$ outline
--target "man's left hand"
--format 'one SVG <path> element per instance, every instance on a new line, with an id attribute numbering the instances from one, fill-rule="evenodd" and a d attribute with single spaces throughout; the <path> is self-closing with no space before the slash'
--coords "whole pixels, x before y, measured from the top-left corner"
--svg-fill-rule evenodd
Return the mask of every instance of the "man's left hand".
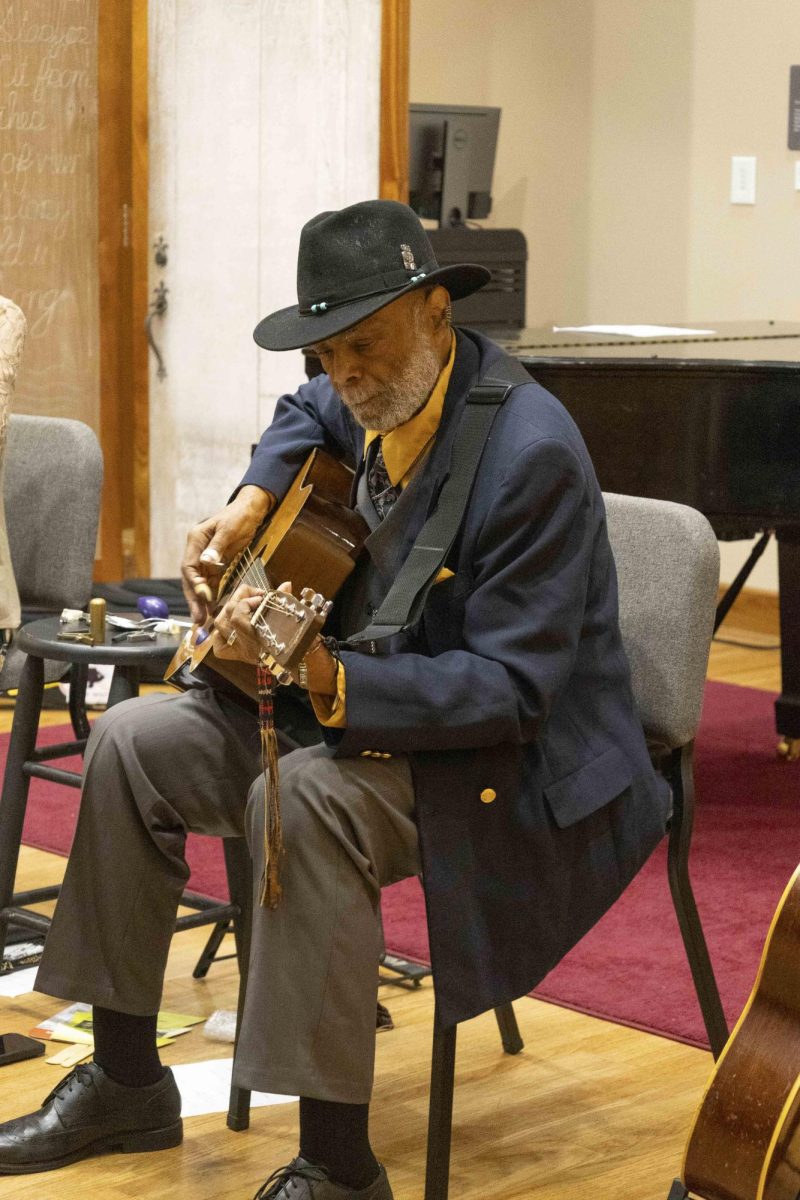
<path id="1" fill-rule="evenodd" d="M 251 624 L 252 616 L 264 597 L 264 591 L 247 585 L 241 585 L 234 593 L 215 617 L 215 629 L 220 635 L 221 641 L 214 651 L 217 656 L 224 659 L 235 659 L 256 665 L 264 646 Z"/>
<path id="2" fill-rule="evenodd" d="M 265 647 L 250 623 L 253 614 L 263 599 L 264 591 L 242 584 L 223 607 L 215 619 L 215 626 L 224 641 L 214 651 L 220 658 L 235 659 L 255 664 Z M 305 656 L 308 691 L 323 695 L 337 695 L 338 664 L 320 637 Z M 286 581 L 277 590 L 292 597 L 292 584 Z"/>

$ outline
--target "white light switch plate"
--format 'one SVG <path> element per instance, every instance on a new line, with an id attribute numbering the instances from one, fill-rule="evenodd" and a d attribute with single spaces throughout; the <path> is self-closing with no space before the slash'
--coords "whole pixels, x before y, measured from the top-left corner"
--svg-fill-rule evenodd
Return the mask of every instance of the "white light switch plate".
<path id="1" fill-rule="evenodd" d="M 755 204 L 756 180 L 756 158 L 752 156 L 733 156 L 731 160 L 731 180 L 730 203 L 735 204 Z"/>

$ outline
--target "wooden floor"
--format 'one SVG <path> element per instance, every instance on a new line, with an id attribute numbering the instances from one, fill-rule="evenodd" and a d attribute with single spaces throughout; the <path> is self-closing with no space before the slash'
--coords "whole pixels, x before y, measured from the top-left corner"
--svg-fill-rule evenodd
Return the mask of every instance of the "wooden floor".
<path id="1" fill-rule="evenodd" d="M 530 999 L 515 1005 L 526 1049 L 517 1057 L 503 1056 L 493 1018 L 487 1015 L 460 1027 L 451 1182 L 451 1200 L 580 1200 L 664 1200 L 679 1166 L 686 1135 L 711 1065 L 708 1053 Z M 254 1109 L 251 1130 L 240 1135 L 227 1131 L 222 1114 L 186 1120 L 183 1146 L 156 1154 L 99 1157 L 55 1173 L 0 1180 L 0 1196 L 24 1200 L 116 1200 L 162 1198 L 173 1200 L 249 1200 L 270 1171 L 296 1154 L 297 1106 Z M 376 1083 L 371 1130 L 374 1147 L 389 1173 L 397 1200 L 421 1200 L 433 1001 L 429 981 L 417 992 L 383 989 L 397 1028 L 378 1037 Z M 231 961 L 213 966 L 206 981 L 193 981 L 190 973 L 205 939 L 204 931 L 183 932 L 173 940 L 163 1007 L 200 1014 L 235 1006 L 237 977 Z M 715 645 L 709 675 L 716 679 L 775 690 L 779 688 L 778 651 Z M 4 1067 L 0 1073 L 0 1120 L 34 1109 L 60 1076 L 41 1059 Z M 25 1031 L 55 1010 L 53 1000 L 33 994 L 14 1001 L 2 1001 L 2 1031 Z M 30 887 L 59 880 L 65 860 L 25 847 L 17 886 Z M 166 1065 L 228 1055 L 229 1048 L 208 1041 L 196 1030 L 162 1053 Z M 725 636 L 772 647 L 775 639 L 731 629 Z M 0 729 L 8 727 L 8 716 L 0 712 Z M 785 768 L 800 772 L 800 761 Z"/>

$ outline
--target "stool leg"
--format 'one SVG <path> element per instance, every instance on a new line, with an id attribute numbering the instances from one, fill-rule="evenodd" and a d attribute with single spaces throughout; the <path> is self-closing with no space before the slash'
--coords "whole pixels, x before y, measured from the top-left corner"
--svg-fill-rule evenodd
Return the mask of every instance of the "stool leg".
<path id="1" fill-rule="evenodd" d="M 122 701 L 139 696 L 140 669 L 136 666 L 128 665 L 118 665 L 114 668 L 107 705 L 107 709 Z"/>
<path id="2" fill-rule="evenodd" d="M 13 903 L 13 893 L 30 781 L 23 769 L 25 762 L 31 758 L 35 748 L 44 687 L 44 663 L 42 659 L 28 654 L 20 677 L 0 803 L 0 958 L 4 950 L 8 923 L 7 908 Z"/>
<path id="3" fill-rule="evenodd" d="M 88 738 L 90 731 L 90 726 L 86 712 L 86 696 L 88 677 L 88 664 L 84 662 L 75 662 L 71 666 L 69 674 L 69 708 L 71 721 L 76 740 L 84 740 Z"/>
<path id="4" fill-rule="evenodd" d="M 199 958 L 192 973 L 193 978 L 198 979 L 204 978 L 215 959 L 226 934 L 232 927 L 232 922 L 228 920 L 222 920 L 215 925 Z"/>

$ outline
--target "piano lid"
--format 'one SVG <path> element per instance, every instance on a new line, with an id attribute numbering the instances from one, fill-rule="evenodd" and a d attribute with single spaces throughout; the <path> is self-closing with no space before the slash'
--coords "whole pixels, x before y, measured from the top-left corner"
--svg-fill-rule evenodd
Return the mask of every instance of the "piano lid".
<path id="1" fill-rule="evenodd" d="M 485 330 L 486 334 L 514 356 L 589 358 L 593 357 L 699 359 L 795 362 L 800 361 L 800 323 L 769 321 L 755 322 L 697 322 L 687 326 L 687 333 L 661 336 L 634 336 L 629 333 L 588 332 L 573 329 L 545 327 L 516 330 L 505 329 Z M 713 330 L 710 334 L 694 332 L 698 330 Z"/>

